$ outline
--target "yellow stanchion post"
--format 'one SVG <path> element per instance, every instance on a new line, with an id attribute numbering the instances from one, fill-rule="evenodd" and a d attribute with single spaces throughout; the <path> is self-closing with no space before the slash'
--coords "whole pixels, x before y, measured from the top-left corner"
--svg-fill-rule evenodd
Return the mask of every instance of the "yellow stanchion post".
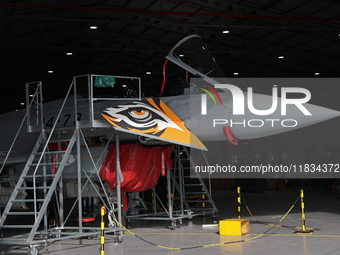
<path id="1" fill-rule="evenodd" d="M 152 193 L 151 194 L 152 198 L 152 202 L 153 208 L 154 213 L 157 213 L 156 202 L 155 192 L 155 188 L 152 188 Z"/>
<path id="2" fill-rule="evenodd" d="M 237 187 L 237 192 L 238 196 L 237 200 L 238 206 L 238 219 L 241 219 L 241 195 L 240 191 L 241 193 L 241 188 L 239 187 Z"/>
<path id="3" fill-rule="evenodd" d="M 304 197 L 304 192 L 302 188 L 300 191 L 301 203 L 302 219 L 302 231 L 300 230 L 294 232 L 297 233 L 304 233 L 309 234 L 313 232 L 313 230 L 306 230 L 305 217 L 306 219 L 305 214 Z"/>
<path id="4" fill-rule="evenodd" d="M 305 225 L 305 218 L 304 203 L 304 193 L 302 188 L 300 192 L 301 196 L 301 202 L 302 218 L 302 230 L 304 231 L 306 230 Z"/>
<path id="5" fill-rule="evenodd" d="M 237 194 L 238 214 L 238 219 L 231 219 L 221 220 L 219 223 L 219 234 L 221 235 L 240 236 L 251 233 L 250 232 L 250 224 L 248 219 L 241 219 L 241 188 L 237 186 Z"/>
<path id="6" fill-rule="evenodd" d="M 102 207 L 101 208 L 101 255 L 104 255 L 104 226 L 105 228 L 104 222 L 104 218 L 105 210 L 104 206 Z"/>
<path id="7" fill-rule="evenodd" d="M 204 201 L 202 204 L 203 209 L 204 207 L 205 209 L 206 204 Z M 205 196 L 206 195 L 202 194 L 201 198 L 202 196 L 202 200 L 205 200 Z M 203 192 L 205 191 L 203 187 L 202 189 L 202 193 Z M 205 211 L 202 212 L 204 213 L 203 216 L 205 216 Z"/>

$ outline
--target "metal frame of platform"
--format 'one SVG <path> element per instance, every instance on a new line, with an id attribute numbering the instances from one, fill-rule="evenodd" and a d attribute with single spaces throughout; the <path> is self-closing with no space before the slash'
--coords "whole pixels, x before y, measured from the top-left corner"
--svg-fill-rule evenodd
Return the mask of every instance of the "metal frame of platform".
<path id="1" fill-rule="evenodd" d="M 190 170 L 193 166 L 193 161 L 190 157 L 190 153 L 188 148 L 176 145 L 174 151 L 172 161 L 173 166 L 170 170 L 167 164 L 166 170 L 167 186 L 167 205 L 166 207 L 156 192 L 157 186 L 152 189 L 153 193 L 153 212 L 134 215 L 126 215 L 125 217 L 127 221 L 134 220 L 151 220 L 170 221 L 172 230 L 182 226 L 183 219 L 191 219 L 196 216 L 205 216 L 212 215 L 216 221 L 218 210 L 211 196 L 211 186 L 207 187 L 203 179 L 198 173 L 193 176 L 190 175 Z M 179 201 L 179 210 L 174 210 L 174 206 L 176 195 Z M 183 160 L 187 161 L 191 165 L 185 168 L 182 163 Z M 160 205 L 161 211 L 158 208 Z"/>
<path id="2" fill-rule="evenodd" d="M 55 121 L 52 127 L 48 130 L 44 125 L 43 120 L 44 116 L 43 109 L 42 82 L 26 83 L 26 113 L 13 142 L 8 155 L 9 156 L 21 130 L 27 121 L 27 132 L 34 133 L 41 133 L 25 167 L 2 215 L 0 223 L 0 229 L 11 228 L 22 229 L 24 225 L 6 225 L 6 220 L 8 215 L 23 216 L 28 213 L 33 215 L 35 220 L 28 233 L 0 239 L 0 244 L 11 244 L 29 246 L 29 254 L 38 254 L 37 246 L 44 245 L 46 250 L 48 243 L 66 239 L 77 238 L 101 234 L 101 227 L 84 227 L 82 221 L 83 213 L 82 202 L 82 193 L 88 182 L 95 189 L 97 189 L 90 178 L 97 177 L 105 196 L 105 202 L 99 190 L 96 190 L 98 196 L 109 211 L 112 218 L 109 220 L 111 227 L 104 229 L 105 233 L 115 233 L 118 242 L 122 242 L 122 234 L 124 229 L 118 224 L 122 224 L 122 213 L 120 195 L 120 179 L 117 180 L 117 205 L 111 202 L 107 194 L 103 183 L 99 176 L 99 169 L 93 157 L 83 134 L 83 130 L 106 129 L 113 134 L 103 150 L 102 157 L 114 134 L 116 135 L 117 159 L 119 164 L 119 135 L 104 121 L 95 120 L 94 103 L 99 100 L 105 101 L 116 100 L 128 100 L 124 98 L 94 98 L 93 93 L 94 80 L 100 75 L 86 75 L 74 77 L 66 96 L 55 119 L 59 120 L 65 106 L 73 90 L 74 123 L 74 127 L 57 127 L 59 121 Z M 72 150 L 76 150 L 76 160 L 74 164 L 78 179 L 78 196 L 68 216 L 64 219 L 63 196 L 63 181 L 62 174 Z M 33 187 L 29 187 L 33 193 L 33 199 L 25 199 L 25 203 L 33 203 L 32 212 L 19 212 L 11 211 L 12 204 L 19 202 L 16 198 L 18 190 L 27 188 L 25 182 L 28 177 L 33 178 Z M 53 196 L 57 197 L 57 202 L 59 221 L 59 227 L 49 228 L 47 220 L 47 207 Z M 91 175 L 82 168 L 81 146 L 86 147 L 90 160 L 94 166 Z M 77 83 L 78 79 L 86 79 L 88 98 L 77 98 Z M 60 150 L 50 152 L 48 148 L 51 141 L 60 144 L 66 141 L 64 137 L 73 134 L 67 140 L 68 144 L 66 151 Z M 70 227 L 65 225 L 70 215 L 78 203 L 78 226 Z M 88 104 L 89 118 L 83 122 L 78 119 L 79 104 Z M 140 78 L 134 77 L 112 76 L 104 76 L 114 79 L 121 79 L 138 80 L 139 94 L 137 100 L 141 100 L 141 83 Z M 59 153 L 63 154 L 60 162 L 51 161 L 51 154 L 55 155 Z M 86 176 L 86 184 L 82 187 L 81 180 Z M 120 167 L 117 167 L 117 176 L 121 176 Z M 42 220 L 44 222 L 42 231 L 40 224 Z M 54 166 L 55 173 L 49 173 Z M 37 176 L 42 177 L 42 181 L 37 180 Z M 43 199 L 37 197 L 43 193 Z M 47 179 L 53 177 L 52 181 Z M 7 157 L 2 168 L 6 163 Z"/>
<path id="3" fill-rule="evenodd" d="M 0 223 L 0 228 L 21 228 L 21 225 L 6 226 L 5 222 L 9 214 L 21 216 L 25 213 L 10 212 L 12 204 L 18 201 L 16 194 L 19 189 L 26 189 L 25 180 L 28 176 L 33 176 L 33 187 L 29 187 L 33 192 L 33 198 L 24 201 L 33 203 L 33 208 L 31 213 L 35 219 L 34 223 L 27 234 L 13 236 L 8 238 L 0 238 L 0 244 L 21 244 L 29 247 L 29 254 L 34 255 L 39 253 L 38 246 L 44 245 L 47 252 L 47 244 L 53 242 L 66 239 L 78 238 L 100 234 L 100 228 L 83 226 L 82 219 L 83 215 L 82 196 L 84 189 L 90 184 L 109 213 L 109 227 L 105 229 L 105 233 L 114 233 L 118 242 L 122 241 L 124 219 L 155 220 L 170 221 L 173 229 L 177 228 L 177 222 L 182 226 L 182 220 L 201 215 L 211 215 L 215 217 L 218 211 L 211 197 L 211 193 L 201 176 L 197 175 L 192 179 L 187 171 L 191 167 L 184 167 L 182 161 L 193 163 L 188 149 L 176 144 L 172 159 L 173 167 L 170 171 L 168 166 L 166 170 L 167 194 L 167 206 L 165 206 L 155 190 L 159 188 L 153 188 L 154 203 L 152 213 L 133 215 L 123 215 L 123 208 L 121 188 L 120 184 L 123 180 L 119 158 L 119 132 L 115 131 L 106 121 L 99 119 L 100 111 L 112 101 L 118 101 L 141 100 L 141 81 L 139 77 L 84 75 L 74 77 L 59 111 L 55 110 L 56 118 L 49 118 L 54 121 L 48 129 L 44 123 L 44 114 L 41 82 L 31 83 L 26 84 L 26 115 L 13 142 L 11 150 L 16 141 L 25 121 L 27 121 L 27 132 L 40 134 L 35 146 L 13 193 L 2 215 Z M 104 157 L 113 138 L 115 138 L 117 175 L 116 201 L 112 201 L 106 192 L 104 184 L 99 176 L 100 162 Z M 109 82 L 115 82 L 109 86 L 113 88 L 117 79 L 126 79 L 130 82 L 133 81 L 138 90 L 138 96 L 133 98 L 119 97 L 108 98 L 96 95 L 94 88 L 97 77 L 105 78 Z M 64 195 L 63 171 L 67 166 L 67 160 L 74 150 L 76 160 L 73 164 L 77 182 L 77 198 L 69 213 L 65 218 L 63 205 Z M 85 138 L 84 132 L 95 132 L 93 131 L 105 132 L 111 134 L 97 162 L 94 158 Z M 55 198 L 59 221 L 59 226 L 52 228 L 48 226 L 47 213 L 48 205 L 51 199 Z M 74 117 L 74 125 L 60 127 L 58 123 L 61 116 L 66 116 L 63 110 L 71 107 Z M 85 148 L 86 156 L 92 165 L 90 172 L 85 171 L 83 167 L 81 148 Z M 67 226 L 71 212 L 77 208 L 78 212 L 78 226 Z M 58 151 L 49 151 L 49 145 L 52 141 L 58 145 Z M 94 184 L 93 177 L 100 183 L 99 188 L 105 192 L 103 196 Z M 86 119 L 79 119 L 79 114 L 81 110 L 88 114 Z M 174 210 L 175 200 L 179 202 L 179 210 Z M 66 150 L 62 150 L 62 145 L 66 140 L 68 144 Z M 51 155 L 63 155 L 57 157 L 53 161 Z M 35 180 L 38 175 L 42 177 L 42 181 Z M 84 96 L 78 96 L 79 90 Z M 83 186 L 81 180 L 86 180 Z M 203 205 L 198 209 L 197 204 Z M 161 205 L 162 211 L 157 209 Z M 68 118 L 72 115 L 67 113 Z M 43 194 L 43 198 L 38 196 Z"/>

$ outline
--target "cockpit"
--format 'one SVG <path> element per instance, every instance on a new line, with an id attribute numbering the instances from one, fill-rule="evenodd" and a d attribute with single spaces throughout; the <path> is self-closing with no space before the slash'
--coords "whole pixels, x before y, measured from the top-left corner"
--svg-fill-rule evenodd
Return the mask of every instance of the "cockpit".
<path id="1" fill-rule="evenodd" d="M 197 93 L 197 84 L 193 83 L 189 84 L 189 76 L 197 78 L 202 78 L 204 82 L 203 86 L 204 85 L 213 86 L 217 83 L 216 78 L 225 77 L 224 73 L 218 65 L 216 61 L 212 56 L 208 50 L 207 46 L 203 42 L 200 36 L 196 35 L 191 35 L 184 38 L 175 45 L 169 53 L 166 58 L 180 68 L 185 71 L 185 83 L 181 84 L 185 84 L 184 93 L 191 93 L 189 94 Z M 163 76 L 165 71 L 163 66 Z M 198 84 L 198 86 L 202 86 L 202 84 Z M 164 85 L 164 79 L 163 81 L 163 87 Z"/>
<path id="2" fill-rule="evenodd" d="M 199 77 L 204 78 L 208 78 L 212 79 L 214 78 L 225 77 L 222 71 L 208 50 L 206 46 L 198 35 L 192 35 L 186 37 L 177 43 L 172 49 L 166 58 L 172 62 L 186 70 L 192 74 Z"/>

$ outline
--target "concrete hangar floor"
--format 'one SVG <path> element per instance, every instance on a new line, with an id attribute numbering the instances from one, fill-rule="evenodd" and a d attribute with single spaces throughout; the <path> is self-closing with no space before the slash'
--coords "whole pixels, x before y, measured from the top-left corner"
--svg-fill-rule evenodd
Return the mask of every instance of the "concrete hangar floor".
<path id="1" fill-rule="evenodd" d="M 304 191 L 305 215 L 306 230 L 314 230 L 309 234 L 294 233 L 301 230 L 302 224 L 301 203 L 299 198 L 300 192 L 296 187 L 279 191 L 251 192 L 242 191 L 242 200 L 241 213 L 242 219 L 250 219 L 250 234 L 239 236 L 219 236 L 219 228 L 215 226 L 211 216 L 195 217 L 191 220 L 185 219 L 181 228 L 173 230 L 168 227 L 169 221 L 152 221 L 132 220 L 129 232 L 125 231 L 122 243 L 118 244 L 114 242 L 112 235 L 106 233 L 104 249 L 105 254 L 188 254 L 239 254 L 252 255 L 256 254 L 269 255 L 303 254 L 314 255 L 338 254 L 340 247 L 340 202 L 330 190 L 318 190 L 306 187 Z M 99 236 L 89 239 L 72 239 L 62 240 L 48 245 L 48 254 L 69 255 L 79 254 L 86 255 L 101 254 L 101 240 Z M 230 190 L 213 190 L 212 192 L 215 203 L 219 209 L 218 220 L 237 218 L 237 192 Z M 27 247 L 19 246 L 4 246 L 0 246 L 1 254 L 27 254 Z M 45 254 L 45 247 L 39 247 L 39 254 Z M 4 236 L 14 233 L 4 231 Z"/>

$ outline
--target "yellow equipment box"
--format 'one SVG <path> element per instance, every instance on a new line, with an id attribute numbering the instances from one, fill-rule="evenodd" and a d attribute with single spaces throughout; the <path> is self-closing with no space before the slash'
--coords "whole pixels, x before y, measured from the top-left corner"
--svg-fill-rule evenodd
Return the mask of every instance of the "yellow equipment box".
<path id="1" fill-rule="evenodd" d="M 219 221 L 219 234 L 221 235 L 240 236 L 247 234 L 249 234 L 250 230 L 249 220 L 247 219 L 225 219 L 227 220 L 223 220 Z"/>

